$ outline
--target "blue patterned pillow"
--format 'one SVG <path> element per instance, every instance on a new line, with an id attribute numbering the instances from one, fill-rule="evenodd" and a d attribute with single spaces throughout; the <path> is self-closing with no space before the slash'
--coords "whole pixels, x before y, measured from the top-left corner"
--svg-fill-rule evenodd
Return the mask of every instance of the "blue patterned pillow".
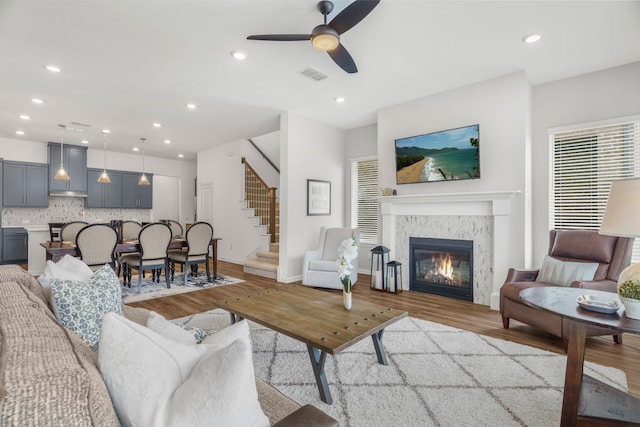
<path id="1" fill-rule="evenodd" d="M 95 350 L 99 340 L 103 314 L 114 312 L 122 316 L 122 297 L 119 279 L 110 266 L 107 264 L 98 270 L 86 281 L 80 281 L 56 279 L 51 280 L 51 303 L 56 317 L 61 324 L 68 329 L 77 333 Z"/>

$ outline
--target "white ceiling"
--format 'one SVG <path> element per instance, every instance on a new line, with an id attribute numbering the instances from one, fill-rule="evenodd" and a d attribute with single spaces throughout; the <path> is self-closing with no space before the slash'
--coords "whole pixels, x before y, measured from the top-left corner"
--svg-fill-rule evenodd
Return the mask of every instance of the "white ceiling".
<path id="1" fill-rule="evenodd" d="M 76 122 L 91 125 L 82 132 L 66 130 L 65 142 L 79 144 L 81 139 L 90 140 L 90 147 L 102 148 L 101 128 L 110 128 L 109 150 L 128 152 L 145 136 L 147 155 L 176 159 L 179 152 L 194 160 L 196 152 L 222 143 L 261 135 L 278 129 L 280 111 L 290 111 L 345 130 L 373 123 L 380 108 L 525 69 L 533 85 L 634 62 L 640 61 L 640 2 L 636 1 L 458 1 L 384 0 L 358 25 L 342 35 L 342 42 L 357 62 L 358 74 L 346 74 L 325 53 L 314 49 L 309 42 L 269 42 L 245 40 L 250 34 L 307 33 L 323 20 L 314 0 L 0 0 L 0 137 L 42 141 L 60 141 L 59 123 L 83 130 Z M 309 65 L 329 76 L 318 83 L 298 74 Z M 536 32 L 544 37 L 535 46 L 522 43 L 522 36 Z M 244 62 L 234 61 L 229 52 L 238 49 L 249 53 Z M 59 65 L 63 72 L 54 74 L 43 69 L 45 64 Z M 351 2 L 339 0 L 329 20 Z M 36 106 L 29 100 L 40 96 L 46 103 Z M 345 104 L 335 104 L 335 96 L 345 96 Z M 195 111 L 186 110 L 188 101 L 198 105 Z M 20 120 L 19 114 L 30 114 L 31 120 Z M 151 127 L 156 120 L 164 126 L 159 129 Z M 25 136 L 16 136 L 16 130 L 24 130 Z"/>

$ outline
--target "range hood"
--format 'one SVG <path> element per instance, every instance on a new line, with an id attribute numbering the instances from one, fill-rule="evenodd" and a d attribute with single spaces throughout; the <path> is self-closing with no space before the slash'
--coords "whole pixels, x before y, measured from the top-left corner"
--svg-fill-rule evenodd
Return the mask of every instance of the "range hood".
<path id="1" fill-rule="evenodd" d="M 84 198 L 88 197 L 88 193 L 80 191 L 60 190 L 56 190 L 50 189 L 49 194 L 50 197 L 69 197 Z"/>

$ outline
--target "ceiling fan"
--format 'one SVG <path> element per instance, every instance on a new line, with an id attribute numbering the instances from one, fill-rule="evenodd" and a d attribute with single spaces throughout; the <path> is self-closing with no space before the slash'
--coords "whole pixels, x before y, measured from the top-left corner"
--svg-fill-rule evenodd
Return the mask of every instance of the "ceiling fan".
<path id="1" fill-rule="evenodd" d="M 317 8 L 324 16 L 324 23 L 317 26 L 312 30 L 311 34 L 289 34 L 255 35 L 248 36 L 247 39 L 252 40 L 275 41 L 296 41 L 311 40 L 312 45 L 318 49 L 326 51 L 336 64 L 348 73 L 354 73 L 358 72 L 355 62 L 347 50 L 340 42 L 340 35 L 344 33 L 356 25 L 370 13 L 378 4 L 380 0 L 356 0 L 344 9 L 327 24 L 327 15 L 333 10 L 334 6 L 332 1 L 318 1 Z"/>

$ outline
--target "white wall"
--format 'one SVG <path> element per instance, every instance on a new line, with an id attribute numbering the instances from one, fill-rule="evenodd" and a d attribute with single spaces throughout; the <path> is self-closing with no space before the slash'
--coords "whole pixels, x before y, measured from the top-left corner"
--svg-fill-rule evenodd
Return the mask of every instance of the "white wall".
<path id="1" fill-rule="evenodd" d="M 345 196 L 344 200 L 345 208 L 344 224 L 348 227 L 351 223 L 351 200 L 352 196 L 351 189 L 351 162 L 356 159 L 365 158 L 377 157 L 377 124 L 357 128 L 346 131 L 346 136 L 345 167 L 344 171 L 345 181 Z M 367 244 L 361 243 L 358 256 L 358 271 L 366 274 L 370 274 L 371 255 L 370 250 L 377 245 Z"/>
<path id="2" fill-rule="evenodd" d="M 517 72 L 508 75 L 444 92 L 380 110 L 378 116 L 379 186 L 396 188 L 399 195 L 507 191 L 517 190 L 521 192 L 512 202 L 512 213 L 517 220 L 513 221 L 510 232 L 513 244 L 510 253 L 509 265 L 524 265 L 527 261 L 525 248 L 529 246 L 527 229 L 531 226 L 527 222 L 526 210 L 530 203 L 531 194 L 527 187 L 527 173 L 530 169 L 526 155 L 530 139 L 529 134 L 531 114 L 530 99 L 530 86 L 525 72 Z M 479 123 L 480 135 L 480 179 L 397 185 L 395 173 L 395 139 L 465 126 Z"/>
<path id="3" fill-rule="evenodd" d="M 212 224 L 215 236 L 223 239 L 218 242 L 218 259 L 241 264 L 259 248 L 261 242 L 259 234 L 242 209 L 242 198 L 243 169 L 241 161 L 244 154 L 242 141 L 236 141 L 217 146 L 198 153 L 197 162 L 198 184 L 198 192 L 202 185 L 212 184 L 213 191 Z M 202 198 L 198 197 L 198 212 L 203 212 L 202 204 Z"/>
<path id="4" fill-rule="evenodd" d="M 305 251 L 317 247 L 319 238 L 319 231 L 322 226 L 344 226 L 344 193 L 345 189 L 344 172 L 345 147 L 346 141 L 345 132 L 310 120 L 292 113 L 282 113 L 281 118 L 281 174 L 280 197 L 281 221 L 280 256 L 280 281 L 289 282 L 300 280 L 302 273 L 302 262 Z M 331 181 L 331 216 L 307 216 L 307 179 L 326 180 Z"/>
<path id="5" fill-rule="evenodd" d="M 145 161 L 145 171 L 154 174 L 181 178 L 181 199 L 175 201 L 182 206 L 182 215 L 181 222 L 192 222 L 194 209 L 194 189 L 193 180 L 195 179 L 196 163 L 191 161 L 173 160 L 146 156 Z M 0 157 L 6 160 L 40 163 L 47 163 L 47 144 L 20 139 L 0 138 Z M 140 155 L 134 155 L 112 152 L 107 152 L 107 169 L 134 171 L 142 170 L 142 159 Z M 104 155 L 101 149 L 88 148 L 87 155 L 87 166 L 91 168 L 103 168 L 104 162 Z"/>
<path id="6" fill-rule="evenodd" d="M 548 249 L 548 232 L 551 227 L 548 221 L 549 197 L 549 139 L 547 131 L 550 128 L 598 121 L 640 114 L 640 62 L 635 63 L 545 84 L 534 86 L 532 98 L 533 128 L 532 158 L 534 167 L 533 178 L 533 267 L 539 267 Z"/>

